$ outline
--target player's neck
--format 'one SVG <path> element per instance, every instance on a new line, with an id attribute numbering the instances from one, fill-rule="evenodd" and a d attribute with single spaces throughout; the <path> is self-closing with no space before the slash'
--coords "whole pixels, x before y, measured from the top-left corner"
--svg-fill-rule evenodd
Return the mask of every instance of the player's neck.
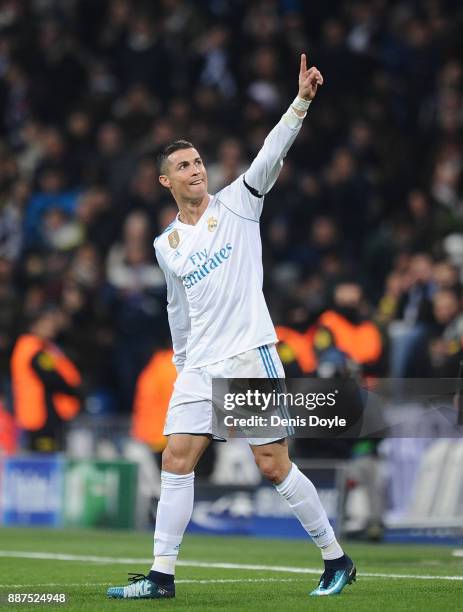
<path id="1" fill-rule="evenodd" d="M 190 225 L 196 225 L 209 204 L 210 195 L 206 194 L 201 199 L 195 200 L 187 200 L 177 201 L 179 212 L 179 219 L 182 223 Z"/>

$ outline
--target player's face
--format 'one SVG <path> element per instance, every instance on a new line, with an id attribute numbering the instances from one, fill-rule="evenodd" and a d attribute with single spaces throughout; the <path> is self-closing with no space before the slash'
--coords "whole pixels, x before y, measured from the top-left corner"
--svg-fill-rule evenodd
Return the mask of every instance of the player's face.
<path id="1" fill-rule="evenodd" d="M 166 174 L 160 176 L 160 183 L 171 190 L 173 195 L 176 199 L 202 199 L 207 193 L 207 173 L 201 158 L 197 150 L 193 148 L 177 150 L 169 156 Z"/>

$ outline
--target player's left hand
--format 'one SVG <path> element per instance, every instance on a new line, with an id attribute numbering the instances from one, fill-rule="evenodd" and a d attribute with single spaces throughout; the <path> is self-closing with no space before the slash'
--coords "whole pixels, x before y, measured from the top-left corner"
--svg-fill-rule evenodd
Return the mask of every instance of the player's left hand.
<path id="1" fill-rule="evenodd" d="M 308 101 L 313 99 L 317 92 L 318 86 L 323 85 L 323 77 L 317 68 L 312 66 L 310 69 L 307 69 L 307 60 L 306 55 L 302 52 L 300 61 L 299 84 L 299 89 L 298 96 Z"/>

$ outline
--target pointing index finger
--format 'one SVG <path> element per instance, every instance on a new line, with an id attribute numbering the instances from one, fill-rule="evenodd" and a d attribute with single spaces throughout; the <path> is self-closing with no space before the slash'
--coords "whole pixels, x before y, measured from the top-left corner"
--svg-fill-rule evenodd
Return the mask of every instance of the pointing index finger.
<path id="1" fill-rule="evenodd" d="M 304 53 L 301 54 L 300 65 L 300 74 L 304 73 L 307 69 L 307 63 L 306 54 Z"/>

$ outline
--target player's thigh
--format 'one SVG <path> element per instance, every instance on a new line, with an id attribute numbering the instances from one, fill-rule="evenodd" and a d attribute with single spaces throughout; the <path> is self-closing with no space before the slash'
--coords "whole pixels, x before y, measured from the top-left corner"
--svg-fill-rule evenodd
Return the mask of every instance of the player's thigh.
<path id="1" fill-rule="evenodd" d="M 209 436 L 205 435 L 197 435 L 182 433 L 169 435 L 166 447 L 163 452 L 162 459 L 162 469 L 169 472 L 177 474 L 187 474 L 192 472 L 204 452 L 209 445 L 211 440 Z"/>

